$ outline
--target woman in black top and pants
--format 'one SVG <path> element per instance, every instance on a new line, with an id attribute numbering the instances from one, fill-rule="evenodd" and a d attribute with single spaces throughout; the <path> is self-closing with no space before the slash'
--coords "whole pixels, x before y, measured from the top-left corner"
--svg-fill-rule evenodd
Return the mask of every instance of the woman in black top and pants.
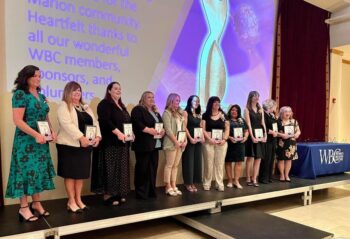
<path id="1" fill-rule="evenodd" d="M 162 139 L 165 133 L 163 128 L 159 133 L 155 128 L 155 123 L 162 123 L 162 119 L 156 108 L 154 100 L 154 94 L 149 91 L 145 91 L 142 95 L 138 105 L 134 107 L 131 113 L 131 119 L 135 136 L 135 140 L 132 145 L 132 148 L 135 152 L 136 161 L 134 182 L 135 186 L 136 197 L 140 199 L 148 199 L 148 197 L 156 197 L 156 179 L 158 164 L 159 153 L 158 152 L 162 146 L 161 139 L 155 139 L 155 135 Z"/>
<path id="2" fill-rule="evenodd" d="M 263 102 L 264 115 L 265 123 L 267 134 L 267 140 L 265 146 L 265 156 L 261 162 L 259 174 L 259 182 L 265 184 L 272 182 L 273 167 L 276 156 L 276 149 L 278 129 L 277 122 L 277 118 L 275 117 L 276 107 L 276 103 L 273 99 L 268 99 Z"/>
<path id="3" fill-rule="evenodd" d="M 101 128 L 102 140 L 100 145 L 98 157 L 94 157 L 93 174 L 91 187 L 93 192 L 104 194 L 104 205 L 117 205 L 122 202 L 126 201 L 126 197 L 130 190 L 129 169 L 129 143 L 124 141 L 126 137 L 123 132 L 123 123 L 131 123 L 129 114 L 121 99 L 121 85 L 117 82 L 111 82 L 107 87 L 105 97 L 98 105 L 97 110 L 99 123 Z"/>

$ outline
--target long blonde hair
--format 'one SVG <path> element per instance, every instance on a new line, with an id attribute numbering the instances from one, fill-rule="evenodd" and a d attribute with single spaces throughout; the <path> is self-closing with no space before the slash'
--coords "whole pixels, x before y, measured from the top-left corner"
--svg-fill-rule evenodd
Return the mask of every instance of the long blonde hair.
<path id="1" fill-rule="evenodd" d="M 167 98 L 165 109 L 166 110 L 170 111 L 175 118 L 178 114 L 181 118 L 182 116 L 182 111 L 180 107 L 180 105 L 176 110 L 171 106 L 173 106 L 173 102 L 175 101 L 177 97 L 180 99 L 181 99 L 179 95 L 176 93 L 170 93 Z"/>
<path id="2" fill-rule="evenodd" d="M 68 83 L 67 83 L 65 87 L 63 92 L 62 101 L 65 101 L 67 103 L 69 111 L 70 109 L 71 111 L 72 99 L 72 92 L 78 89 L 80 89 L 80 90 L 82 94 L 82 89 L 79 83 L 75 82 L 76 81 L 72 81 Z M 82 95 L 81 94 L 80 103 L 82 105 L 84 105 L 84 103 L 82 99 Z"/>

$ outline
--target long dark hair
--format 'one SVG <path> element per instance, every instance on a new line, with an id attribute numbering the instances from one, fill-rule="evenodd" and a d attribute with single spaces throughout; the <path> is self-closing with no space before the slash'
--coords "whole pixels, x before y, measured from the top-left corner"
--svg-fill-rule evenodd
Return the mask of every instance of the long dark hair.
<path id="1" fill-rule="evenodd" d="M 251 91 L 248 96 L 246 107 L 248 110 L 252 110 L 252 98 L 255 96 L 260 96 L 260 94 L 256 91 Z M 257 109 L 258 111 L 261 107 L 258 102 L 257 104 Z"/>
<path id="2" fill-rule="evenodd" d="M 217 96 L 212 96 L 208 99 L 208 103 L 207 104 L 205 113 L 203 115 L 203 119 L 205 120 L 211 117 L 212 113 L 212 107 L 215 102 L 219 102 L 220 103 L 221 101 L 219 97 Z M 223 110 L 222 110 L 220 106 L 219 111 L 221 112 L 225 115 Z"/>
<path id="3" fill-rule="evenodd" d="M 239 105 L 235 104 L 231 106 L 228 111 L 227 114 L 228 119 L 232 120 L 230 119 L 232 119 L 231 112 L 234 107 L 237 111 L 237 119 L 240 118 L 241 118 L 241 109 Z"/>
<path id="4" fill-rule="evenodd" d="M 119 82 L 114 82 L 116 81 L 109 83 L 107 87 L 104 99 L 110 101 L 110 102 L 115 104 L 115 103 L 109 92 L 113 87 L 114 84 L 119 84 L 117 85 L 121 86 Z M 121 99 L 120 97 L 118 100 L 119 107 L 120 105 L 124 111 L 125 109 L 126 111 L 126 108 L 124 104 Z"/>
<path id="5" fill-rule="evenodd" d="M 34 76 L 36 71 L 37 71 L 41 70 L 36 66 L 32 65 L 27 65 L 19 72 L 17 77 L 14 82 L 15 88 L 14 86 L 13 92 L 17 91 L 18 90 L 22 90 L 26 93 L 29 93 L 29 90 L 28 79 Z M 39 87 L 37 87 L 37 91 L 40 92 L 41 88 Z"/>
<path id="6" fill-rule="evenodd" d="M 187 102 L 187 106 L 186 104 L 185 110 L 188 114 L 192 114 L 192 102 L 194 98 L 200 99 L 199 98 L 197 95 L 192 95 L 188 98 Z M 195 114 L 199 115 L 201 112 L 201 108 L 200 103 L 197 108 L 196 110 L 195 108 Z"/>

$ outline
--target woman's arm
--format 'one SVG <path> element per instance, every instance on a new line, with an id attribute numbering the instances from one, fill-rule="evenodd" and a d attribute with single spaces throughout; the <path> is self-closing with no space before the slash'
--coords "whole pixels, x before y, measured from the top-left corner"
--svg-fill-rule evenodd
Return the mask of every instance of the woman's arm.
<path id="1" fill-rule="evenodd" d="M 13 121 L 18 128 L 25 133 L 31 136 L 35 139 L 37 143 L 42 144 L 46 143 L 46 141 L 44 137 L 38 132 L 31 128 L 23 119 L 25 112 L 25 108 L 13 108 Z"/>

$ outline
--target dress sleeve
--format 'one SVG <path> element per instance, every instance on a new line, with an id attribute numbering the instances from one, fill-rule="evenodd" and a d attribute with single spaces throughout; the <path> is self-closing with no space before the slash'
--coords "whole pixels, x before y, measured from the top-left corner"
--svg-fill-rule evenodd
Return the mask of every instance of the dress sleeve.
<path id="1" fill-rule="evenodd" d="M 26 93 L 24 91 L 20 90 L 16 90 L 13 95 L 12 100 L 12 108 L 26 108 L 27 104 L 27 100 Z"/>

